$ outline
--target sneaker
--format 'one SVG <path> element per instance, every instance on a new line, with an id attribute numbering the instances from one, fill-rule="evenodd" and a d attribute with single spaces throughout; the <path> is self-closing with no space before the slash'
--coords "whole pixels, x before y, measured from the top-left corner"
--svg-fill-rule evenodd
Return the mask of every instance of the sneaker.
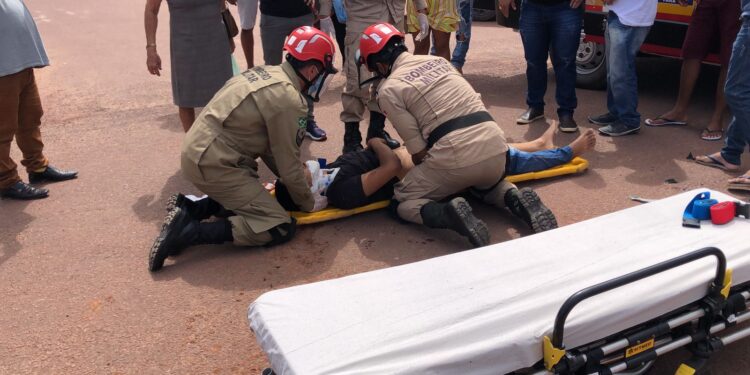
<path id="1" fill-rule="evenodd" d="M 308 119 L 306 129 L 306 136 L 310 138 L 315 141 L 324 141 L 327 139 L 327 135 L 325 131 L 317 126 L 316 120 L 312 119 Z"/>
<path id="2" fill-rule="evenodd" d="M 505 195 L 505 202 L 507 206 L 513 214 L 523 220 L 535 233 L 539 233 L 545 231 L 557 228 L 558 226 L 556 219 L 551 210 L 544 205 L 537 194 L 531 188 L 515 189 L 515 188 L 508 191 Z"/>
<path id="3" fill-rule="evenodd" d="M 558 129 L 562 132 L 567 133 L 573 133 L 578 131 L 578 126 L 572 115 L 563 115 L 559 117 Z"/>
<path id="4" fill-rule="evenodd" d="M 595 116 L 590 116 L 588 117 L 588 121 L 593 124 L 603 126 L 609 125 L 615 123 L 617 119 L 616 118 L 615 116 L 608 112 L 606 113 L 601 115 Z"/>
<path id="5" fill-rule="evenodd" d="M 606 135 L 613 137 L 621 136 L 638 133 L 642 127 L 640 125 L 633 127 L 629 127 L 619 122 L 616 122 L 598 129 L 600 133 Z"/>
<path id="6" fill-rule="evenodd" d="M 528 124 L 533 122 L 539 119 L 544 119 L 544 112 L 543 108 L 535 108 L 529 107 L 517 120 L 517 124 Z"/>

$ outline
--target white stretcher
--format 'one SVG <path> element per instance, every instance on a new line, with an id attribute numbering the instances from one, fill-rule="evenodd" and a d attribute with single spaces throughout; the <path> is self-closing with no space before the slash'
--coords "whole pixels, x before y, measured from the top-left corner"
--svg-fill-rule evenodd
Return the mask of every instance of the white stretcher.
<path id="1" fill-rule="evenodd" d="M 719 227 L 706 220 L 700 229 L 682 227 L 681 220 L 685 206 L 702 188 L 528 237 L 396 267 L 268 292 L 260 296 L 249 308 L 250 326 L 276 374 L 503 374 L 518 371 L 534 372 L 547 368 L 550 372 L 575 373 L 609 373 L 646 366 L 658 355 L 693 342 L 718 344 L 713 333 L 750 317 L 750 313 L 743 313 L 750 289 L 741 284 L 750 281 L 750 220 L 739 218 Z M 561 318 L 565 333 L 552 331 L 560 308 L 574 293 L 707 247 L 714 247 L 724 254 L 734 280 L 730 299 L 734 310 L 721 316 L 711 313 L 711 297 L 728 291 L 727 279 L 717 265 L 715 250 L 669 266 L 654 275 L 573 303 L 569 316 Z M 718 192 L 710 193 L 720 201 L 735 199 Z M 711 327 L 711 337 L 701 336 L 702 325 Z M 544 347 L 545 336 L 558 342 Z M 725 280 L 716 286 L 715 278 Z M 603 363 L 592 364 L 592 357 Z"/>

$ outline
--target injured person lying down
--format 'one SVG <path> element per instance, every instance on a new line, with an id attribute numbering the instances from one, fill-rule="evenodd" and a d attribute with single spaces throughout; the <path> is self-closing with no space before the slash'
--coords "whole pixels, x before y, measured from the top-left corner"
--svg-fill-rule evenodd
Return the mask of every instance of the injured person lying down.
<path id="1" fill-rule="evenodd" d="M 321 193 L 327 197 L 328 205 L 342 209 L 352 209 L 385 200 L 392 200 L 394 193 L 394 186 L 413 166 L 410 156 L 404 147 L 392 151 L 381 138 L 370 138 L 367 143 L 367 149 L 343 154 L 321 169 L 317 161 L 307 161 L 309 179 L 315 193 Z M 594 148 L 596 140 L 595 132 L 589 129 L 568 145 L 563 147 L 555 147 L 552 140 L 557 126 L 553 123 L 543 135 L 529 142 L 510 144 L 505 169 L 505 175 L 515 175 L 545 170 L 568 163 L 575 157 L 580 156 Z M 284 185 L 277 181 L 275 187 L 277 200 L 288 211 L 299 211 Z M 533 230 L 537 231 L 528 220 L 524 219 Z"/>

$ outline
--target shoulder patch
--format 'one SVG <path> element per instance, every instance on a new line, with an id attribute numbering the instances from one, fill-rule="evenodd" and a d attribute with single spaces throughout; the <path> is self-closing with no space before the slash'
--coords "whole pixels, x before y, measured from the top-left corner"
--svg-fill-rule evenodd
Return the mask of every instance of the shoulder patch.
<path id="1" fill-rule="evenodd" d="M 305 129 L 307 125 L 307 116 L 302 117 L 298 118 L 298 127 L 301 129 Z"/>

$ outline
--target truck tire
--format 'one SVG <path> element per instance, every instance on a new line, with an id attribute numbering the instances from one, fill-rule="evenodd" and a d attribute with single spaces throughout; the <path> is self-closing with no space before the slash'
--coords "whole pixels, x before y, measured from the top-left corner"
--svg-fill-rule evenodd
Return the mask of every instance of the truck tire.
<path id="1" fill-rule="evenodd" d="M 576 83 L 577 87 L 587 89 L 601 90 L 606 88 L 607 69 L 606 67 L 605 46 L 602 44 L 582 40 L 579 46 L 576 57 L 577 76 Z"/>

